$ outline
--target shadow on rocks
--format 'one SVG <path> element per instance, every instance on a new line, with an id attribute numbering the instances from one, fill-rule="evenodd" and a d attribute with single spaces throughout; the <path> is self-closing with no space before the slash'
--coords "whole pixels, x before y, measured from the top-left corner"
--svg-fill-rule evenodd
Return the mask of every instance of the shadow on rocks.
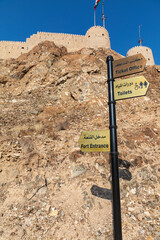
<path id="1" fill-rule="evenodd" d="M 95 185 L 93 185 L 90 190 L 91 190 L 92 195 L 105 199 L 110 200 L 112 199 L 112 190 L 110 189 L 102 188 Z"/>
<path id="2" fill-rule="evenodd" d="M 120 168 L 121 167 L 125 167 L 123 168 L 129 169 L 131 165 L 130 162 L 126 161 L 127 160 L 123 160 L 119 158 L 118 159 Z"/>
<path id="3" fill-rule="evenodd" d="M 119 178 L 123 178 L 121 179 L 129 181 L 132 179 L 132 175 L 130 171 L 127 169 L 129 169 L 131 165 L 130 162 L 126 161 L 127 160 L 123 160 L 119 158 L 118 160 L 119 162 L 119 167 L 123 168 L 125 169 L 119 169 Z"/>
<path id="4" fill-rule="evenodd" d="M 92 195 L 105 199 L 110 200 L 112 200 L 112 190 L 110 189 L 102 188 L 96 185 L 93 185 L 90 190 L 91 190 Z M 130 166 L 130 163 L 129 162 L 124 160 L 118 159 L 119 161 L 119 166 L 122 167 L 127 168 L 125 169 L 119 169 L 119 178 L 121 178 L 128 181 L 131 181 L 132 177 L 132 175 L 130 171 L 128 170 Z M 111 178 L 109 178 L 110 183 L 111 182 Z"/>
<path id="5" fill-rule="evenodd" d="M 132 176 L 131 172 L 127 169 L 120 169 L 119 172 L 119 178 L 122 178 L 124 180 L 131 181 L 132 177 Z"/>

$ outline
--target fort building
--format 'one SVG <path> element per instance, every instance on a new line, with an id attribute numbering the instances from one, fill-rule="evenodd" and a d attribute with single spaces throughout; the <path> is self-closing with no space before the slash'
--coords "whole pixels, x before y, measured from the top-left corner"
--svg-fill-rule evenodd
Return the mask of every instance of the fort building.
<path id="1" fill-rule="evenodd" d="M 68 52 L 72 52 L 77 51 L 83 48 L 92 48 L 96 49 L 100 48 L 111 49 L 111 45 L 109 36 L 108 32 L 105 27 L 97 26 L 93 26 L 87 31 L 85 35 L 78 35 L 58 33 L 41 32 L 37 32 L 37 34 L 34 34 L 27 38 L 25 42 L 5 41 L 0 41 L 0 59 L 16 58 L 20 56 L 21 54 L 29 52 L 31 49 L 41 42 L 48 40 L 48 41 L 52 41 L 58 46 L 64 46 L 66 47 Z M 132 48 L 127 52 L 127 56 L 131 56 L 135 54 L 140 53 L 145 57 L 147 61 L 147 65 L 151 65 L 151 66 L 155 64 L 153 56 L 152 51 L 150 48 L 142 46 L 137 46 Z"/>
<path id="2" fill-rule="evenodd" d="M 48 40 L 48 41 L 52 41 L 58 46 L 65 46 L 69 52 L 77 51 L 83 48 L 111 48 L 110 44 L 110 40 L 108 32 L 104 27 L 97 26 L 93 26 L 95 27 L 92 27 L 87 31 L 85 35 L 77 35 L 58 33 L 41 32 L 37 32 L 37 34 L 33 34 L 33 35 L 26 39 L 26 42 L 4 41 L 0 41 L 0 59 L 16 58 L 20 56 L 21 54 L 26 53 L 29 51 L 39 43 Z"/>

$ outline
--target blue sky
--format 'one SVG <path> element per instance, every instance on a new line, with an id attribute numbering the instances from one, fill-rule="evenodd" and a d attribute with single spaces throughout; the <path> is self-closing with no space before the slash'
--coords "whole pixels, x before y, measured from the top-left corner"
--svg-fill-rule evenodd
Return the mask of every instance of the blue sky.
<path id="1" fill-rule="evenodd" d="M 11 41 L 24 41 L 31 35 L 40 31 L 46 32 L 65 33 L 85 35 L 87 30 L 94 25 L 94 6 L 95 0 L 83 0 L 79 1 L 67 0 L 44 0 L 46 1 L 38 0 L 0 0 L 0 41 L 4 40 Z M 143 40 L 143 46 L 151 47 L 154 57 L 156 65 L 160 65 L 160 0 L 104 0 L 104 5 L 106 20 L 106 27 L 109 33 L 111 42 L 111 48 L 117 52 L 125 56 L 128 50 L 133 47 L 138 45 L 139 33 L 139 25 L 142 25 L 141 30 L 141 36 Z M 102 26 L 101 14 L 102 14 L 102 0 L 98 6 L 96 12 L 96 24 Z"/>

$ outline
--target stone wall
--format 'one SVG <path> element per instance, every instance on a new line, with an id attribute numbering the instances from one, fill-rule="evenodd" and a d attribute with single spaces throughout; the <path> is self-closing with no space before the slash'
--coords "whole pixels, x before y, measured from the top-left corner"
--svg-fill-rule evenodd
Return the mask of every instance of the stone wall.
<path id="1" fill-rule="evenodd" d="M 29 38 L 26 41 L 27 46 L 28 44 L 29 50 L 33 48 L 34 46 L 43 41 L 47 41 L 45 40 L 51 41 L 55 41 L 53 42 L 57 45 L 62 45 L 66 47 L 69 52 L 78 50 L 82 48 L 86 45 L 86 41 L 85 36 L 77 35 L 66 34 L 54 33 L 38 32 L 38 33 L 33 35 Z"/>
<path id="2" fill-rule="evenodd" d="M 20 42 L 4 41 L 0 41 L 0 59 L 15 58 L 22 54 L 22 53 L 26 53 L 29 49 L 25 42 Z"/>
<path id="3" fill-rule="evenodd" d="M 77 51 L 81 49 L 86 47 L 97 48 L 101 47 L 104 48 L 110 48 L 110 42 L 109 35 L 106 29 L 102 27 L 98 26 L 94 26 L 87 31 L 86 35 L 75 35 L 69 34 L 42 32 L 38 32 L 37 34 L 33 34 L 33 35 L 26 39 L 26 42 L 14 42 L 0 41 L 0 59 L 15 58 L 19 56 L 23 53 L 25 53 L 29 51 L 40 42 L 48 40 L 49 41 L 54 41 L 55 44 L 59 46 L 63 45 L 67 48 L 68 52 Z"/>

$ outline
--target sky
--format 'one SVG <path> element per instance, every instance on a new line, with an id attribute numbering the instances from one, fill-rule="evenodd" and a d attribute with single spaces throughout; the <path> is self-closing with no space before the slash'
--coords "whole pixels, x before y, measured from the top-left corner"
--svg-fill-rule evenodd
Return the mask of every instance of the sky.
<path id="1" fill-rule="evenodd" d="M 0 0 L 0 41 L 24 41 L 32 35 L 38 32 L 68 33 L 73 34 L 85 35 L 88 29 L 94 25 L 94 8 L 95 0 L 83 0 L 79 1 L 67 0 L 44 0 L 46 1 L 38 0 Z M 139 38 L 139 27 L 141 24 L 141 37 L 143 41 L 142 45 L 152 49 L 155 62 L 156 65 L 160 65 L 160 0 L 104 0 L 104 12 L 106 19 L 105 25 L 110 37 L 111 45 L 111 49 L 126 57 L 127 51 L 131 48 L 140 44 L 138 42 Z M 103 26 L 101 18 L 102 16 L 102 4 L 103 0 L 101 1 L 96 10 L 96 25 Z"/>

